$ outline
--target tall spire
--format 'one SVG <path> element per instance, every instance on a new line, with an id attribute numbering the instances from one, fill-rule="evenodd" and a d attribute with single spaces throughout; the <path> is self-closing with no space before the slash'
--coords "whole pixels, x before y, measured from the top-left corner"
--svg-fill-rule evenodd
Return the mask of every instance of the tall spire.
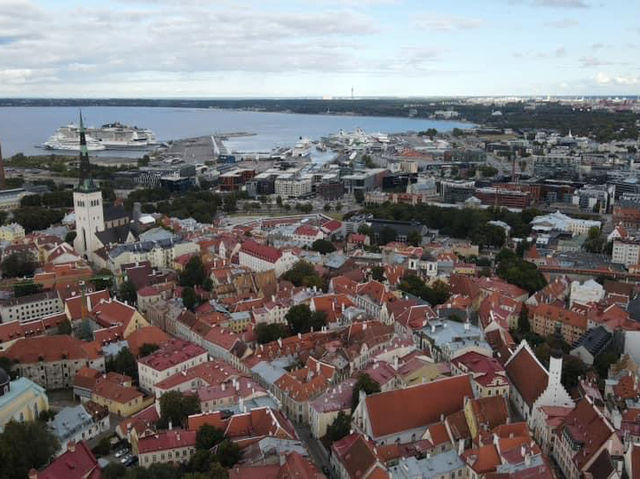
<path id="1" fill-rule="evenodd" d="M 80 139 L 79 170 L 79 179 L 78 190 L 85 191 L 89 191 L 96 190 L 96 187 L 91 177 L 90 165 L 86 140 L 86 134 L 83 121 L 82 113 L 80 110 L 79 117 L 79 135 Z"/>

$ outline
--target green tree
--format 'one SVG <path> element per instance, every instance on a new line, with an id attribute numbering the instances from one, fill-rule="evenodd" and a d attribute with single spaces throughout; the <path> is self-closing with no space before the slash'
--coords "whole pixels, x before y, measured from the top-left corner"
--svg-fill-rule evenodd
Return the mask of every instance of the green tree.
<path id="1" fill-rule="evenodd" d="M 109 438 L 105 436 L 101 438 L 97 445 L 92 450 L 96 456 L 105 456 L 109 454 L 111 450 L 111 447 Z"/>
<path id="2" fill-rule="evenodd" d="M 326 212 L 330 212 L 331 210 L 332 209 L 330 204 L 329 203 L 325 203 L 324 207 L 323 208 L 324 211 Z"/>
<path id="3" fill-rule="evenodd" d="M 194 255 L 189 260 L 185 266 L 184 270 L 180 274 L 180 286 L 199 286 L 203 284 L 207 278 L 205 267 L 199 255 Z"/>
<path id="4" fill-rule="evenodd" d="M 339 212 L 342 210 L 343 206 L 341 202 L 337 202 L 335 205 L 335 209 L 338 213 Z"/>
<path id="5" fill-rule="evenodd" d="M 460 137 L 464 135 L 464 131 L 462 129 L 458 128 L 453 128 L 452 133 L 453 136 L 456 137 Z"/>
<path id="6" fill-rule="evenodd" d="M 358 228 L 357 232 L 364 235 L 371 236 L 372 234 L 372 230 L 370 226 L 366 224 L 362 223 Z"/>
<path id="7" fill-rule="evenodd" d="M 326 435 L 327 441 L 331 444 L 345 437 L 350 433 L 351 425 L 351 416 L 340 411 L 338 415 L 331 424 L 327 427 L 327 431 Z"/>
<path id="8" fill-rule="evenodd" d="M 198 302 L 198 297 L 193 287 L 188 286 L 183 288 L 181 297 L 184 307 L 192 311 Z"/>
<path id="9" fill-rule="evenodd" d="M 275 323 L 258 323 L 255 328 L 256 337 L 259 344 L 265 344 L 276 340 L 280 338 L 284 338 L 290 336 L 291 334 L 287 326 L 283 324 Z"/>
<path id="10" fill-rule="evenodd" d="M 77 232 L 75 231 L 69 231 L 65 236 L 65 237 L 64 241 L 70 245 L 73 245 L 75 239 L 77 235 Z"/>
<path id="11" fill-rule="evenodd" d="M 326 290 L 326 281 L 322 278 L 319 275 L 315 270 L 313 264 L 301 260 L 294 264 L 294 266 L 282 275 L 281 278 L 290 282 L 297 286 L 302 286 L 311 287 L 315 286 L 323 290 Z"/>
<path id="12" fill-rule="evenodd" d="M 108 358 L 105 365 L 107 372 L 114 372 L 132 377 L 137 381 L 138 377 L 138 371 L 136 359 L 128 348 L 124 348 L 119 351 L 117 355 Z"/>
<path id="13" fill-rule="evenodd" d="M 137 291 L 133 283 L 128 280 L 124 280 L 120 286 L 118 295 L 121 301 L 126 302 L 129 304 L 136 304 L 137 300 Z"/>
<path id="14" fill-rule="evenodd" d="M 281 196 L 279 194 L 276 198 L 276 204 L 280 207 L 282 207 L 283 201 Z"/>
<path id="15" fill-rule="evenodd" d="M 320 311 L 312 312 L 307 304 L 298 304 L 291 307 L 285 316 L 285 320 L 286 320 L 292 333 L 295 334 L 308 332 L 312 330 L 317 331 L 326 325 L 326 313 Z"/>
<path id="16" fill-rule="evenodd" d="M 517 326 L 518 328 L 518 333 L 525 334 L 530 332 L 530 323 L 528 317 L 528 310 L 527 306 L 523 304 L 518 320 Z"/>
<path id="17" fill-rule="evenodd" d="M 204 473 L 208 471 L 216 458 L 210 451 L 209 449 L 198 448 L 193 455 L 192 455 L 187 467 L 188 471 L 199 473 Z"/>
<path id="18" fill-rule="evenodd" d="M 411 245 L 416 247 L 421 245 L 422 241 L 422 236 L 419 232 L 415 230 L 411 230 L 408 234 L 407 239 L 407 243 Z"/>
<path id="19" fill-rule="evenodd" d="M 159 349 L 159 345 L 154 343 L 144 343 L 139 349 L 139 357 L 143 357 L 147 356 L 151 354 Z"/>
<path id="20" fill-rule="evenodd" d="M 209 450 L 216 445 L 222 442 L 225 438 L 224 431 L 213 426 L 206 424 L 198 428 L 196 435 L 196 449 L 200 449 Z"/>
<path id="21" fill-rule="evenodd" d="M 238 445 L 230 440 L 226 439 L 218 445 L 217 450 L 216 456 L 218 461 L 223 467 L 227 468 L 231 468 L 241 459 L 242 455 L 241 451 Z"/>
<path id="22" fill-rule="evenodd" d="M 72 333 L 72 329 L 71 322 L 67 320 L 63 320 L 60 324 L 57 329 L 57 333 L 63 335 L 71 335 Z"/>
<path id="23" fill-rule="evenodd" d="M 364 391 L 367 395 L 377 393 L 381 391 L 379 383 L 373 379 L 366 373 L 361 373 L 358 378 L 354 386 L 352 394 L 352 403 L 351 408 L 353 412 L 358 405 L 360 398 L 360 391 Z"/>
<path id="24" fill-rule="evenodd" d="M 74 333 L 75 337 L 84 341 L 93 341 L 93 330 L 91 320 L 88 318 L 83 318 L 80 323 L 76 327 Z"/>
<path id="25" fill-rule="evenodd" d="M 371 275 L 372 279 L 376 281 L 383 282 L 385 279 L 385 272 L 383 267 L 381 266 L 373 266 L 371 270 Z"/>
<path id="26" fill-rule="evenodd" d="M 34 421 L 22 423 L 11 421 L 5 425 L 4 430 L 0 435 L 0 478 L 26 478 L 31 468 L 39 469 L 48 463 L 54 456 L 58 448 L 58 441 L 44 422 Z"/>
<path id="27" fill-rule="evenodd" d="M 364 194 L 361 190 L 357 189 L 358 190 L 354 190 L 354 196 L 355 200 L 358 204 L 362 204 L 364 200 Z"/>
<path id="28" fill-rule="evenodd" d="M 31 254 L 21 251 L 9 255 L 0 263 L 0 267 L 2 270 L 2 277 L 24 277 L 33 275 L 37 266 Z"/>
<path id="29" fill-rule="evenodd" d="M 188 415 L 200 413 L 200 403 L 197 395 L 186 395 L 179 391 L 170 391 L 160 396 L 160 418 L 157 424 L 162 429 L 168 428 L 170 422 L 174 427 L 185 426 Z"/>
<path id="30" fill-rule="evenodd" d="M 327 254 L 336 251 L 336 249 L 332 242 L 324 239 L 318 239 L 312 243 L 311 249 L 318 252 L 322 254 Z"/>
<path id="31" fill-rule="evenodd" d="M 52 225 L 60 222 L 64 216 L 65 212 L 63 210 L 44 207 L 22 207 L 13 211 L 13 217 L 14 221 L 20 224 L 24 228 L 26 233 L 30 233 L 33 231 L 45 229 Z"/>
<path id="32" fill-rule="evenodd" d="M 124 465 L 117 462 L 110 462 L 106 467 L 101 470 L 101 479 L 121 479 L 125 477 L 127 473 L 127 469 Z"/>
<path id="33" fill-rule="evenodd" d="M 497 264 L 496 272 L 498 276 L 506 281 L 526 290 L 532 294 L 541 289 L 547 284 L 546 280 L 534 264 L 526 261 L 521 258 L 514 252 L 508 249 L 502 249 L 496 258 Z"/>
<path id="34" fill-rule="evenodd" d="M 583 242 L 583 247 L 587 252 L 594 253 L 602 253 L 605 248 L 606 244 L 606 238 L 602 236 L 600 228 L 596 227 L 591 227 L 588 233 L 588 238 Z"/>

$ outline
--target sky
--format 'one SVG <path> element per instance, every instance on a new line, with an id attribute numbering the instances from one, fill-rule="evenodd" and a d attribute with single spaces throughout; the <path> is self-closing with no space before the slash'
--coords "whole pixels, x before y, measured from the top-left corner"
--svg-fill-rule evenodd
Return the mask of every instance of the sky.
<path id="1" fill-rule="evenodd" d="M 348 97 L 353 87 L 355 96 L 594 95 L 640 95 L 640 0 L 177 0 L 0 0 L 0 97 L 158 98 L 163 97 Z"/>

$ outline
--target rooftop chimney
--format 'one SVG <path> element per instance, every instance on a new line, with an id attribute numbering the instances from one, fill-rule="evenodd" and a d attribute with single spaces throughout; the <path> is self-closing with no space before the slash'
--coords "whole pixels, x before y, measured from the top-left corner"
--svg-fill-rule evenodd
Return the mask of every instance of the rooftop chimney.
<path id="1" fill-rule="evenodd" d="M 75 450 L 76 445 L 74 441 L 69 441 L 67 445 L 67 450 L 70 452 L 74 452 Z"/>

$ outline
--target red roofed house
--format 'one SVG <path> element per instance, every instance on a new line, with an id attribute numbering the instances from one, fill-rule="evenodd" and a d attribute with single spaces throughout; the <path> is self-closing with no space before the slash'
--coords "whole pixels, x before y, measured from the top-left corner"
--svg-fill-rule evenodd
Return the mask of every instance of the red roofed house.
<path id="1" fill-rule="evenodd" d="M 293 240 L 305 246 L 310 247 L 315 241 L 319 239 L 323 239 L 325 235 L 322 230 L 316 227 L 309 225 L 305 224 L 300 226 L 294 231 L 293 236 Z"/>
<path id="2" fill-rule="evenodd" d="M 65 300 L 65 313 L 70 321 L 80 320 L 88 316 L 96 305 L 102 301 L 106 301 L 112 299 L 108 290 L 102 290 L 100 291 L 92 292 L 82 295 L 82 294 L 71 297 Z"/>
<path id="3" fill-rule="evenodd" d="M 104 328 L 108 328 L 117 325 L 122 325 L 122 337 L 126 339 L 131 334 L 138 329 L 150 326 L 147 320 L 133 307 L 121 302 L 114 298 L 113 300 L 103 301 L 96 305 L 91 312 L 97 323 Z"/>
<path id="4" fill-rule="evenodd" d="M 563 353 L 555 348 L 551 353 L 549 371 L 540 363 L 526 341 L 524 339 L 505 364 L 507 376 L 511 384 L 510 397 L 512 403 L 524 419 L 528 422 L 530 428 L 534 429 L 536 424 L 541 418 L 541 407 L 548 406 L 573 407 L 574 401 L 561 383 L 562 363 Z"/>
<path id="5" fill-rule="evenodd" d="M 84 367 L 89 367 L 103 372 L 105 368 L 105 361 L 103 356 L 99 355 L 90 343 L 86 343 L 74 337 L 65 335 L 56 335 L 52 336 L 30 337 L 18 340 L 1 354 L 15 362 L 13 369 L 20 375 L 28 378 L 47 389 L 59 389 L 72 387 L 75 375 Z"/>
<path id="6" fill-rule="evenodd" d="M 196 431 L 173 429 L 159 432 L 154 435 L 149 435 L 138 440 L 138 452 L 139 464 L 143 467 L 148 467 L 153 464 L 162 463 L 187 463 L 196 450 Z"/>
<path id="7" fill-rule="evenodd" d="M 208 355 L 205 349 L 195 344 L 179 339 L 171 339 L 166 342 L 157 350 L 153 353 L 138 360 L 139 384 L 142 389 L 146 391 L 155 393 L 155 384 L 179 372 L 208 361 Z"/>
<path id="8" fill-rule="evenodd" d="M 561 332 L 564 339 L 568 344 L 573 344 L 577 342 L 587 330 L 588 326 L 587 316 L 575 312 L 562 307 L 549 304 L 541 304 L 529 309 L 529 319 L 532 331 L 542 336 L 547 336 L 553 333 L 557 323 L 562 325 Z"/>
<path id="9" fill-rule="evenodd" d="M 309 414 L 308 402 L 312 400 L 327 390 L 331 380 L 335 373 L 335 367 L 326 363 L 321 362 L 310 356 L 305 367 L 286 373 L 276 380 L 273 386 L 275 396 L 282 402 L 282 408 L 289 416 L 299 422 L 303 421 L 308 422 Z"/>
<path id="10" fill-rule="evenodd" d="M 33 469 L 29 472 L 28 479 L 101 479 L 100 468 L 96 459 L 86 442 L 83 441 L 77 444 L 70 441 L 67 446 L 67 450 L 61 455 L 51 462 L 46 468 L 39 472 Z"/>
<path id="11" fill-rule="evenodd" d="M 578 479 L 584 477 L 612 477 L 605 474 L 586 475 L 595 463 L 601 460 L 608 463 L 611 468 L 611 456 L 623 456 L 624 450 L 623 445 L 614 428 L 588 396 L 578 402 L 574 410 L 565 417 L 561 425 L 556 432 L 553 455 L 564 475 L 568 479 Z M 598 466 L 607 468 L 606 464 Z"/>
<path id="12" fill-rule="evenodd" d="M 390 476 L 383 462 L 379 456 L 375 445 L 364 435 L 357 433 L 352 433 L 338 441 L 334 442 L 331 447 L 331 465 L 333 470 L 339 479 L 385 479 L 390 477 Z"/>
<path id="13" fill-rule="evenodd" d="M 276 464 L 254 465 L 237 465 L 229 470 L 229 479 L 311 479 L 324 479 L 325 477 L 310 460 L 306 458 L 294 451 L 289 453 L 285 456 L 281 456 L 281 462 Z"/>
<path id="14" fill-rule="evenodd" d="M 265 437 L 270 437 L 282 439 L 297 439 L 294 427 L 284 414 L 280 411 L 265 407 L 251 409 L 250 411 L 229 416 L 220 411 L 192 415 L 188 417 L 188 429 L 195 432 L 203 425 L 208 424 L 224 431 L 224 435 L 241 447 L 254 443 Z"/>
<path id="15" fill-rule="evenodd" d="M 288 270 L 297 262 L 298 258 L 290 251 L 282 251 L 267 245 L 261 244 L 253 240 L 248 240 L 243 243 L 239 252 L 238 259 L 240 266 L 246 266 L 253 271 L 262 272 L 260 271 L 275 270 L 276 277 L 278 277 Z"/>
<path id="16" fill-rule="evenodd" d="M 125 417 L 135 414 L 153 403 L 154 399 L 152 396 L 146 396 L 136 388 L 131 386 L 130 378 L 125 376 L 122 378 L 129 378 L 121 381 L 112 380 L 108 378 L 98 379 L 91 392 L 91 400 L 100 405 L 107 407 L 110 413 Z"/>
<path id="17" fill-rule="evenodd" d="M 157 345 L 159 346 L 169 340 L 171 338 L 164 331 L 156 326 L 149 326 L 140 328 L 131 333 L 127 338 L 128 347 L 132 354 L 137 357 L 141 347 L 145 344 Z"/>
<path id="18" fill-rule="evenodd" d="M 471 374 L 473 387 L 475 396 L 480 398 L 484 397 L 499 396 L 508 397 L 510 385 L 503 367 L 497 359 L 485 356 L 475 351 L 471 351 L 454 358 L 451 362 L 451 369 L 453 374 Z"/>
<path id="19" fill-rule="evenodd" d="M 441 421 L 441 417 L 457 412 L 464 407 L 464 397 L 473 397 L 473 390 L 469 375 L 447 378 L 398 390 L 375 394 L 361 399 L 353 415 L 353 426 L 378 444 L 388 444 L 398 441 L 402 443 L 412 442 L 422 438 L 430 425 Z"/>

